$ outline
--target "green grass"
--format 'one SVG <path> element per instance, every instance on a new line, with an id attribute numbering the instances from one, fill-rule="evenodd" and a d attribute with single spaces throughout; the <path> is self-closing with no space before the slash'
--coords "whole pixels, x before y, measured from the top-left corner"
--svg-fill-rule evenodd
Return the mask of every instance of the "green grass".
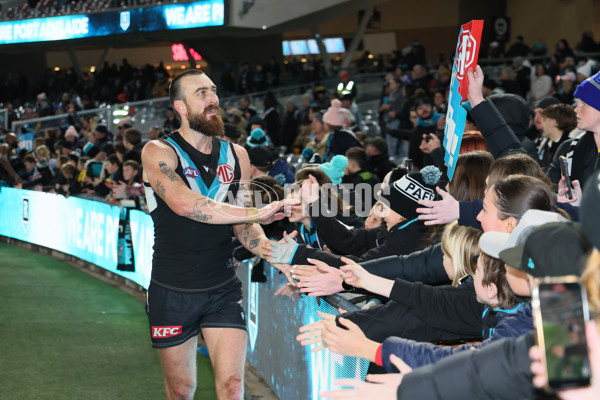
<path id="1" fill-rule="evenodd" d="M 3 400 L 20 399 L 165 399 L 158 353 L 151 346 L 147 319 L 143 304 L 131 296 L 55 259 L 19 248 L 0 243 L 0 396 Z M 209 360 L 199 354 L 197 399 L 214 399 L 214 378 Z"/>

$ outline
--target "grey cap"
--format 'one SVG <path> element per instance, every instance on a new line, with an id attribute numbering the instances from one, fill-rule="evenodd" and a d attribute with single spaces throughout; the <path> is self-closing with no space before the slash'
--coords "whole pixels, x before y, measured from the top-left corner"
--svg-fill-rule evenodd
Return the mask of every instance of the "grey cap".
<path id="1" fill-rule="evenodd" d="M 500 258 L 499 253 L 506 249 L 524 245 L 525 241 L 534 228 L 552 222 L 567 222 L 567 220 L 558 213 L 532 209 L 525 212 L 519 222 L 511 233 L 499 232 L 486 232 L 480 237 L 479 244 L 481 251 L 495 258 Z"/>

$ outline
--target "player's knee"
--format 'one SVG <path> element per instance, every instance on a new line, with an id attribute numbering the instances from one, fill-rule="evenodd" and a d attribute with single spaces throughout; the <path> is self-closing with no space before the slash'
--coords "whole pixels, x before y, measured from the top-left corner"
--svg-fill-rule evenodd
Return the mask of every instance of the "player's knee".
<path id="1" fill-rule="evenodd" d="M 242 380 L 240 376 L 229 376 L 226 380 L 222 382 L 222 393 L 226 396 L 225 398 L 229 400 L 236 400 L 241 399 L 242 393 L 243 393 L 242 386 L 243 385 Z"/>
<path id="2" fill-rule="evenodd" d="M 179 381 L 175 382 L 169 382 L 169 388 L 173 399 L 184 400 L 192 399 L 194 395 L 196 387 L 196 383 L 193 381 Z"/>

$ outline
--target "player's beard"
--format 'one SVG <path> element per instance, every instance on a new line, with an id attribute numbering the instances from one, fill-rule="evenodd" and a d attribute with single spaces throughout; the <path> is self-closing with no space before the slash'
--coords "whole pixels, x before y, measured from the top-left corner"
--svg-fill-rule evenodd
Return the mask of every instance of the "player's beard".
<path id="1" fill-rule="evenodd" d="M 220 136 L 224 135 L 224 122 L 218 113 L 219 111 L 219 107 L 215 105 L 211 105 L 206 107 L 202 113 L 194 113 L 188 107 L 188 113 L 187 117 L 190 129 L 208 136 Z M 206 112 L 214 110 L 218 112 L 213 116 L 207 118 Z"/>

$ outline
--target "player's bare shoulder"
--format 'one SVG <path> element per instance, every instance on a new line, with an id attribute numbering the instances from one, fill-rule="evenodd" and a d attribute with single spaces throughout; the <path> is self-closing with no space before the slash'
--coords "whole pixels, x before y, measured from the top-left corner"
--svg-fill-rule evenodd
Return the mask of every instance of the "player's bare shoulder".
<path id="1" fill-rule="evenodd" d="M 175 152 L 172 147 L 160 140 L 151 140 L 143 147 L 141 156 L 142 160 L 144 180 L 148 182 L 148 174 L 156 168 L 164 169 L 161 165 L 171 166 L 169 167 L 173 169 L 177 168 L 177 157 Z"/>
<path id="2" fill-rule="evenodd" d="M 236 154 L 240 159 L 247 159 L 249 160 L 248 152 L 247 151 L 244 147 L 234 143 L 231 143 Z"/>

